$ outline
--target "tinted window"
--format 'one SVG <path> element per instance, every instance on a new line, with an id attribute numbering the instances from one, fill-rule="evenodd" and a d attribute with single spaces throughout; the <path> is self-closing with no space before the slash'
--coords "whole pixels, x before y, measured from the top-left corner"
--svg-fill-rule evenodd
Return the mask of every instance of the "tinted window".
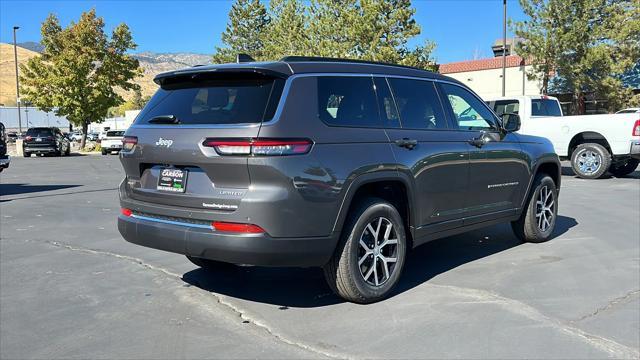
<path id="1" fill-rule="evenodd" d="M 500 100 L 498 101 L 488 103 L 493 109 L 496 114 L 501 115 L 507 113 L 519 114 L 519 101 L 515 100 Z"/>
<path id="2" fill-rule="evenodd" d="M 495 117 L 482 101 L 467 90 L 459 86 L 447 84 L 441 84 L 453 112 L 454 118 L 458 125 L 458 129 L 470 130 L 494 128 Z"/>
<path id="3" fill-rule="evenodd" d="M 624 109 L 626 110 L 622 110 L 615 113 L 617 114 L 621 114 L 634 113 L 640 112 L 640 111 L 633 109 Z"/>
<path id="4" fill-rule="evenodd" d="M 49 128 L 29 128 L 27 132 L 26 136 L 37 137 L 44 137 L 53 136 L 53 131 Z"/>
<path id="5" fill-rule="evenodd" d="M 374 82 L 378 101 L 380 116 L 384 126 L 387 128 L 400 128 L 400 123 L 397 108 L 387 82 L 386 78 L 375 77 Z"/>
<path id="6" fill-rule="evenodd" d="M 379 117 L 372 79 L 369 77 L 317 77 L 318 89 L 318 114 L 321 120 L 330 125 L 342 126 L 365 127 L 380 127 Z"/>
<path id="7" fill-rule="evenodd" d="M 401 124 L 403 128 L 418 129 L 438 129 L 447 128 L 446 119 L 433 82 L 420 80 L 399 79 L 389 78 L 389 82 L 392 89 L 400 115 Z"/>
<path id="8" fill-rule="evenodd" d="M 173 115 L 183 124 L 226 124 L 257 123 L 270 120 L 273 116 L 282 91 L 283 80 L 268 78 L 248 78 L 244 75 L 244 78 L 210 79 L 188 81 L 166 85 L 155 94 L 138 117 L 135 123 L 147 123 L 156 116 Z"/>
<path id="9" fill-rule="evenodd" d="M 532 116 L 561 116 L 560 106 L 556 100 L 546 99 L 532 99 Z"/>
<path id="10" fill-rule="evenodd" d="M 108 131 L 106 134 L 107 137 L 119 137 L 124 136 L 125 131 Z"/>

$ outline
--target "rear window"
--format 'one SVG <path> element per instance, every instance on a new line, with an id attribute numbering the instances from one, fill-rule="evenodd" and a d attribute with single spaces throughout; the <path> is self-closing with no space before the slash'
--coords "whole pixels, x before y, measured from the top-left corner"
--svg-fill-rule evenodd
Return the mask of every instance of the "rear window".
<path id="1" fill-rule="evenodd" d="M 123 137 L 125 133 L 125 131 L 108 131 L 106 134 L 107 137 Z"/>
<path id="2" fill-rule="evenodd" d="M 497 101 L 488 103 L 490 107 L 492 107 L 495 113 L 499 115 L 510 113 L 515 114 L 519 113 L 519 100 L 501 100 Z"/>
<path id="3" fill-rule="evenodd" d="M 532 116 L 562 116 L 559 104 L 556 100 L 548 99 L 532 99 Z"/>
<path id="4" fill-rule="evenodd" d="M 26 136 L 37 137 L 42 137 L 53 136 L 53 133 L 51 129 L 47 128 L 30 128 L 32 129 L 28 129 Z"/>
<path id="5" fill-rule="evenodd" d="M 318 115 L 321 120 L 329 125 L 338 126 L 361 127 L 381 127 L 379 117 L 375 92 L 374 91 L 373 81 L 371 77 L 354 77 L 345 76 L 343 77 L 317 77 L 318 111 Z"/>
<path id="6" fill-rule="evenodd" d="M 224 77 L 207 77 L 199 78 L 193 76 L 184 81 L 175 81 L 158 90 L 137 118 L 136 124 L 149 124 L 149 121 L 160 116 L 174 115 L 181 124 L 187 125 L 210 124 L 234 124 L 259 123 L 273 119 L 282 91 L 284 80 L 250 74 L 246 75 L 236 74 L 236 77 L 225 73 Z"/>

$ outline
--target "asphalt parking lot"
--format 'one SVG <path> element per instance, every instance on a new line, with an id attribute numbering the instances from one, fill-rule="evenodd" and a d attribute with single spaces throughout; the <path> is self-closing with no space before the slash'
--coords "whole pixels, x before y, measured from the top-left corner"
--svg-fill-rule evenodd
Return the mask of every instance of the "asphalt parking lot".
<path id="1" fill-rule="evenodd" d="M 418 248 L 409 258 L 400 286 L 389 300 L 368 306 L 341 302 L 325 284 L 320 269 L 286 269 L 242 267 L 212 274 L 196 268 L 185 257 L 128 244 L 120 236 L 115 225 L 119 209 L 116 189 L 123 175 L 117 156 L 75 156 L 64 158 L 13 158 L 10 168 L 0 176 L 0 358 L 453 358 L 639 358 L 640 335 L 640 171 L 624 179 L 583 180 L 574 178 L 566 168 L 560 196 L 559 218 L 555 238 L 544 244 L 520 244 L 505 224 L 435 241 Z"/>

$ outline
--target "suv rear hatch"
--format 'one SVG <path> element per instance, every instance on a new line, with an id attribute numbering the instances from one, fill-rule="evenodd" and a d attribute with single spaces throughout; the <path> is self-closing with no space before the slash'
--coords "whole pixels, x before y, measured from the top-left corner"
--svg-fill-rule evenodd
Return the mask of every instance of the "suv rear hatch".
<path id="1" fill-rule="evenodd" d="M 250 184 L 247 156 L 220 156 L 214 148 L 204 144 L 206 139 L 253 139 L 257 137 L 262 123 L 273 118 L 284 87 L 284 79 L 273 75 L 252 71 L 228 72 L 230 71 L 179 74 L 160 79 L 161 87 L 138 116 L 124 138 L 125 150 L 120 154 L 127 178 L 125 188 L 129 197 L 143 202 L 199 209 L 232 211 L 236 209 Z"/>
<path id="2" fill-rule="evenodd" d="M 24 139 L 24 143 L 30 148 L 49 148 L 55 146 L 56 140 L 52 130 L 49 128 L 29 128 Z"/>

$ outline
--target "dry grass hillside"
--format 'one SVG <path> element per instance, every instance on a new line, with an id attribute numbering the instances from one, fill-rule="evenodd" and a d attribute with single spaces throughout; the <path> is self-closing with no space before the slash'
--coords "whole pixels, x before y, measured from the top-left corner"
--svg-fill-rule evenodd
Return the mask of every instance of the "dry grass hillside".
<path id="1" fill-rule="evenodd" d="M 144 52 L 144 53 L 133 54 L 139 61 L 144 73 L 142 77 L 135 80 L 141 87 L 143 96 L 151 95 L 157 90 L 157 85 L 153 82 L 153 78 L 159 73 L 167 71 L 175 70 L 199 64 L 207 64 L 211 58 L 207 55 L 187 53 L 158 53 Z M 15 89 L 15 76 L 13 50 L 13 45 L 0 43 L 0 104 L 11 106 L 15 105 L 16 94 Z M 31 58 L 39 55 L 38 52 L 32 51 L 18 46 L 18 60 L 19 64 L 25 63 Z M 130 98 L 133 94 L 121 93 L 126 99 Z"/>
<path id="2" fill-rule="evenodd" d="M 15 106 L 16 102 L 15 68 L 14 59 L 14 52 L 13 45 L 2 43 L 0 43 L 0 103 L 9 106 Z M 19 47 L 17 49 L 18 60 L 19 64 L 24 63 L 34 56 L 38 56 L 40 55 L 36 52 Z"/>

